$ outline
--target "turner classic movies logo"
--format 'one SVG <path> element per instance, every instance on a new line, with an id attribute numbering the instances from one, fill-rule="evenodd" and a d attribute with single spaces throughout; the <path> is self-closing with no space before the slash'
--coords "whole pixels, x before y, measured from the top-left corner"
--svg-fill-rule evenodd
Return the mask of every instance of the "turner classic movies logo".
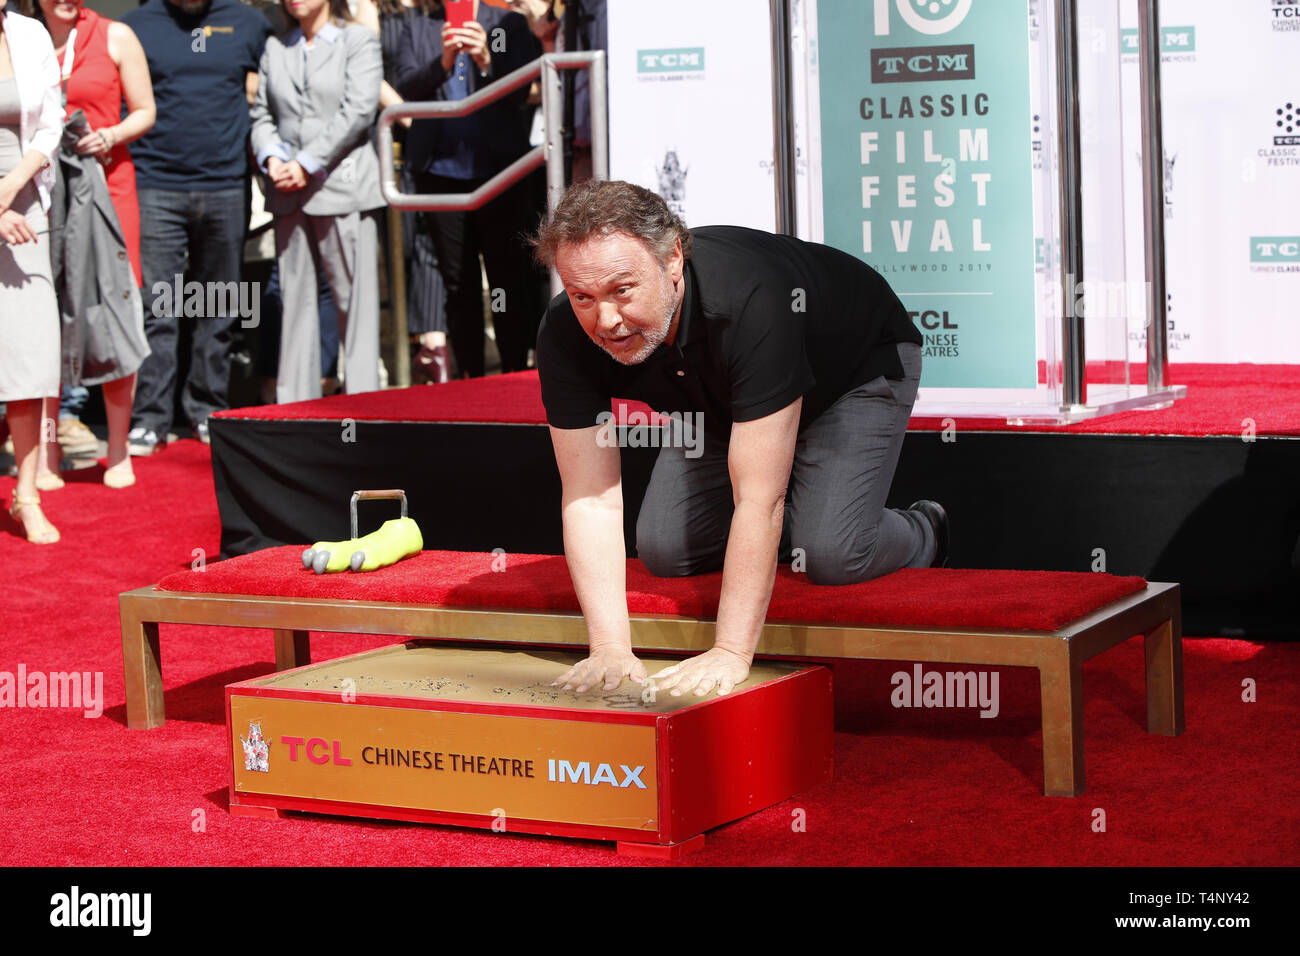
<path id="1" fill-rule="evenodd" d="M 1268 167 L 1300 167 L 1300 101 L 1288 101 L 1277 106 L 1270 117 L 1272 128 L 1272 147 L 1261 147 L 1258 151 L 1258 158 Z"/>
<path id="2" fill-rule="evenodd" d="M 686 47 L 681 48 L 645 49 L 637 51 L 637 67 L 638 81 L 647 82 L 673 82 L 705 79 L 705 47 Z"/>
<path id="3" fill-rule="evenodd" d="M 1289 236 L 1250 236 L 1250 267 L 1252 272 L 1293 273 L 1300 274 L 1300 235 Z"/>
<path id="4" fill-rule="evenodd" d="M 1270 7 L 1270 15 L 1272 30 L 1280 32 L 1300 32 L 1300 3 L 1295 0 L 1271 0 Z"/>
<path id="5" fill-rule="evenodd" d="M 1195 26 L 1167 26 L 1161 28 L 1161 62 L 1195 62 L 1196 36 Z M 1126 28 L 1121 30 L 1121 49 L 1122 57 L 1125 62 L 1136 62 L 1139 48 L 1139 31 L 1135 28 Z"/>
<path id="6" fill-rule="evenodd" d="M 872 83 L 970 80 L 975 78 L 975 52 L 973 44 L 949 46 L 872 49 L 871 54 Z"/>
<path id="7" fill-rule="evenodd" d="M 975 52 L 973 44 L 959 45 L 898 47 L 870 50 L 872 83 L 888 83 L 971 80 L 975 78 Z M 971 0 L 896 0 L 896 10 L 902 22 L 922 35 L 937 35 L 949 32 L 962 22 L 970 10 Z M 893 24 L 889 0 L 876 0 L 874 11 L 875 36 L 891 35 Z"/>

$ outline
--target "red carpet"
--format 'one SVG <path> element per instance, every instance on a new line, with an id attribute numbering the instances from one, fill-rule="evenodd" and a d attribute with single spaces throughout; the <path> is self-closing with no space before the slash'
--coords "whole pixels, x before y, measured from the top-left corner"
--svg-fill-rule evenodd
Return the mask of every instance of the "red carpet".
<path id="1" fill-rule="evenodd" d="M 1246 418 L 1252 421 L 1257 435 L 1300 435 L 1300 365 L 1229 365 L 1183 364 L 1170 366 L 1170 382 L 1188 386 L 1187 397 L 1165 410 L 1124 412 L 1069 426 L 1015 427 L 997 419 L 956 419 L 957 429 L 977 431 L 1018 431 L 1155 435 L 1242 435 Z M 239 409 L 221 413 L 217 417 L 270 420 L 314 420 L 488 422 L 538 424 L 546 421 L 535 370 L 443 384 L 327 398 L 306 402 Z M 914 430 L 940 430 L 943 420 L 916 418 L 908 426 Z M 627 403 L 630 409 L 645 410 L 639 403 Z"/>
<path id="2" fill-rule="evenodd" d="M 990 720 L 971 710 L 893 709 L 889 675 L 910 665 L 875 663 L 835 667 L 837 726 L 834 782 L 709 834 L 705 850 L 677 865 L 782 864 L 1293 865 L 1300 854 L 1300 749 L 1295 732 L 1300 700 L 1300 645 L 1190 639 L 1185 647 L 1187 733 L 1173 739 L 1146 735 L 1142 644 L 1135 639 L 1084 665 L 1088 790 L 1078 799 L 1042 797 L 1037 677 L 1030 669 L 1000 669 L 1000 713 Z M 647 865 L 616 856 L 609 844 L 396 823 L 362 822 L 318 816 L 272 821 L 233 819 L 227 813 L 222 687 L 273 670 L 270 633 L 163 626 L 162 637 L 169 722 L 157 731 L 127 731 L 124 718 L 117 594 L 191 567 L 196 552 L 216 554 L 219 533 L 207 448 L 187 439 L 138 464 L 139 484 L 119 493 L 102 488 L 97 470 L 75 474 L 66 489 L 44 495 L 48 514 L 65 535 L 57 546 L 34 547 L 17 538 L 7 518 L 0 539 L 5 639 L 0 671 L 102 671 L 105 715 L 86 720 L 78 709 L 4 709 L 0 755 L 7 774 L 0 803 L 5 835 L 0 864 L 153 865 Z M 392 642 L 391 637 L 314 637 L 318 660 Z M 1240 700 L 1246 678 L 1258 685 L 1258 703 Z M 794 810 L 806 810 L 806 832 L 791 831 Z M 1096 809 L 1106 812 L 1106 832 L 1093 832 Z M 14 482 L 0 478 L 0 492 L 7 500 Z"/>
<path id="3" fill-rule="evenodd" d="M 767 617 L 774 620 L 917 627 L 1001 628 L 1015 630 L 1053 630 L 1145 586 L 1143 578 L 1090 573 L 941 569 L 906 569 L 876 580 L 840 587 L 811 585 L 804 575 L 779 568 Z M 359 599 L 469 607 L 580 611 L 564 557 L 518 554 L 506 555 L 503 569 L 493 570 L 494 554 L 428 550 L 395 565 L 364 574 L 341 573 L 317 575 L 301 566 L 301 545 L 263 550 L 206 566 L 203 572 L 184 571 L 168 576 L 157 586 L 168 591 L 343 599 Z M 636 560 L 628 560 L 625 578 L 630 612 L 716 617 L 722 572 L 677 579 L 655 578 Z"/>

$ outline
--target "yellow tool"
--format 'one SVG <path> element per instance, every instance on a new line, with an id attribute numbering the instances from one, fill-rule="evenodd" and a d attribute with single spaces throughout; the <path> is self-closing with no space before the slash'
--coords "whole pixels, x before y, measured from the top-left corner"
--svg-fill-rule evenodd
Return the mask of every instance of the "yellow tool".
<path id="1" fill-rule="evenodd" d="M 355 491 L 350 502 L 352 538 L 337 542 L 319 541 L 304 551 L 302 556 L 303 566 L 318 574 L 338 572 L 349 568 L 353 571 L 369 571 L 388 566 L 404 558 L 420 552 L 423 546 L 422 535 L 415 521 L 407 516 L 407 499 L 404 491 L 400 490 Z M 358 537 L 357 514 L 357 501 L 364 499 L 395 499 L 401 501 L 401 517 L 387 521 L 377 530 L 363 537 Z"/>

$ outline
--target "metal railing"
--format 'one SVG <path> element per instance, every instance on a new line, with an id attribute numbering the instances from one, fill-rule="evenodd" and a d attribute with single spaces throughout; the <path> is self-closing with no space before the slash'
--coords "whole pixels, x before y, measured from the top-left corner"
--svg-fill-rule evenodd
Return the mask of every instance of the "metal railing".
<path id="1" fill-rule="evenodd" d="M 588 68 L 593 176 L 598 179 L 608 179 L 607 94 L 604 50 L 546 54 L 461 100 L 410 102 L 389 106 L 378 118 L 381 189 L 386 202 L 394 208 L 429 211 L 477 210 L 544 164 L 547 168 L 547 207 L 553 210 L 565 188 L 562 150 L 563 96 L 559 70 Z M 400 192 L 393 158 L 391 126 L 400 119 L 446 119 L 469 115 L 541 77 L 541 86 L 545 141 L 469 193 L 408 194 Z"/>
<path id="2" fill-rule="evenodd" d="M 544 55 L 459 101 L 415 101 L 396 104 L 382 111 L 377 122 L 381 191 L 389 206 L 390 228 L 399 239 L 388 251 L 398 259 L 392 271 L 396 279 L 390 298 L 400 295 L 404 301 L 394 311 L 397 352 L 396 370 L 399 385 L 410 384 L 409 357 L 405 350 L 408 327 L 405 312 L 405 278 L 402 273 L 399 210 L 436 211 L 470 211 L 482 207 L 545 163 L 547 167 L 548 211 L 555 208 L 565 188 L 563 149 L 563 122 L 564 100 L 559 70 L 588 69 L 593 178 L 608 179 L 607 106 L 607 85 L 604 50 Z M 469 193 L 405 194 L 399 188 L 392 132 L 393 123 L 408 117 L 415 119 L 446 119 L 468 115 L 533 82 L 541 76 L 544 141 Z M 560 286 L 556 272 L 551 272 L 552 294 L 558 293 Z"/>

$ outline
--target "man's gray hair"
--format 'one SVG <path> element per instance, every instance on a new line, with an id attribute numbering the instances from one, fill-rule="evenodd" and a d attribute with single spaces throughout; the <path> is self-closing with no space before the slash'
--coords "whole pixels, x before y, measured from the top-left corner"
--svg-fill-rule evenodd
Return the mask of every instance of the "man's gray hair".
<path id="1" fill-rule="evenodd" d="M 569 186 L 553 215 L 531 240 L 537 257 L 544 264 L 553 267 L 560 244 L 581 244 L 592 238 L 624 233 L 641 241 L 664 266 L 677 241 L 681 240 L 683 253 L 689 259 L 691 236 L 685 225 L 660 196 L 651 191 L 627 182 L 590 180 Z"/>

